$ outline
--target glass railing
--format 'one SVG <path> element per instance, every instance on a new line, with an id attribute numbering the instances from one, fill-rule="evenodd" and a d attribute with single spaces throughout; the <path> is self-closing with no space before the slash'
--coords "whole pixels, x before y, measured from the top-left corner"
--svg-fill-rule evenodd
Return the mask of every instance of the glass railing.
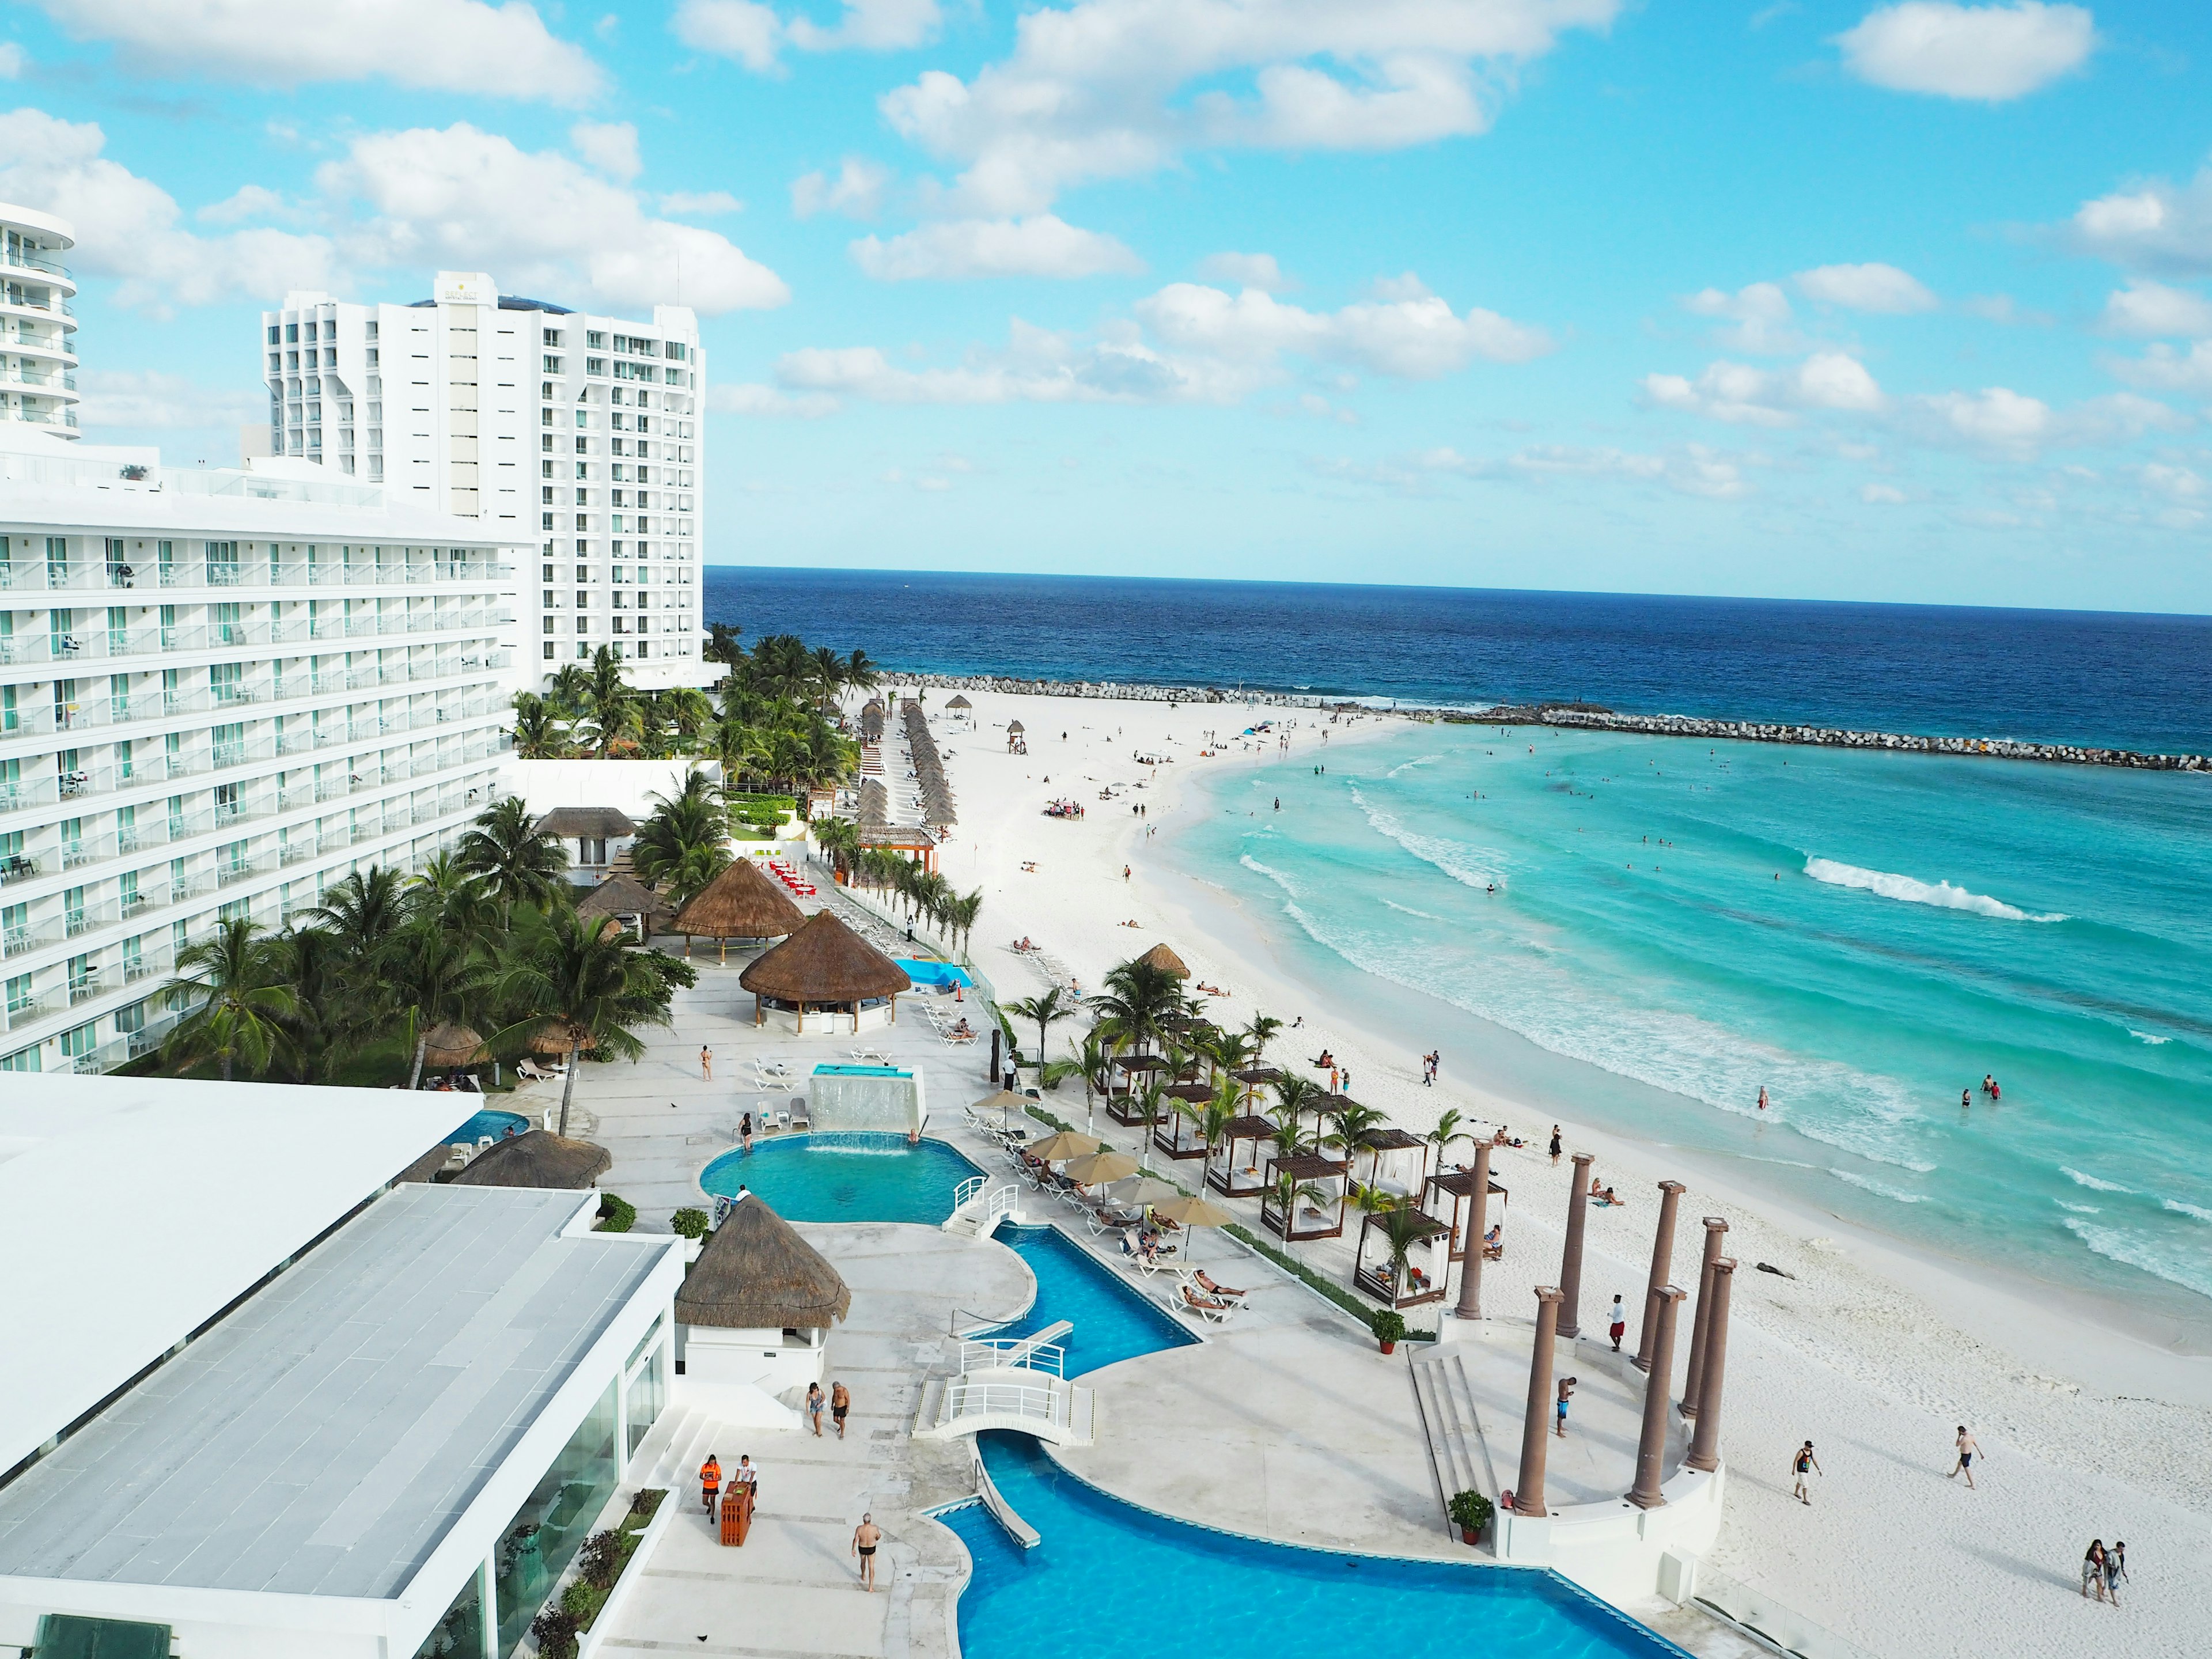
<path id="1" fill-rule="evenodd" d="M 37 592 L 65 589 L 136 588 L 142 579 L 166 589 L 219 588 L 223 589 L 319 586 L 434 586 L 447 583 L 483 583 L 510 578 L 513 567 L 488 561 L 448 562 L 416 561 L 380 564 L 326 565 L 286 564 L 273 569 L 264 562 L 180 560 L 142 571 L 136 566 L 76 559 L 65 563 L 0 558 L 0 589 Z M 20 468 L 0 466 L 0 477 L 30 483 L 52 483 L 64 480 L 18 475 Z M 33 412 L 21 417 L 52 425 L 60 422 Z M 103 482 L 112 478 L 112 467 L 98 470 Z M 159 488 L 171 488 L 179 474 L 171 474 Z"/>

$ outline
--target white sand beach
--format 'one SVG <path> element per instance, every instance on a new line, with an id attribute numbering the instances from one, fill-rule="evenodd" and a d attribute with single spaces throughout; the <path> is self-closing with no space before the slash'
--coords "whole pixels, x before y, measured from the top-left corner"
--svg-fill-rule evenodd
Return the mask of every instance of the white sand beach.
<path id="1" fill-rule="evenodd" d="M 1743 1190 L 1663 1146 L 1601 1134 L 1561 1120 L 1569 1151 L 1589 1151 L 1625 1205 L 1591 1214 L 1583 1319 L 1592 1325 L 1616 1290 L 1639 1305 L 1662 1178 L 1686 1181 L 1674 1278 L 1694 1280 L 1698 1216 L 1726 1216 L 1738 1275 L 1723 1451 L 1731 1469 L 1726 1523 L 1712 1565 L 1850 1642 L 1881 1655 L 2198 1654 L 2212 1614 L 2212 1361 L 2157 1345 L 2123 1316 L 2093 1321 L 2077 1301 Z M 1507 1259 L 1488 1269 L 1485 1300 L 1500 1317 L 1526 1318 L 1534 1285 L 1557 1279 L 1569 1164 L 1552 1165 L 1541 1149 L 1554 1117 L 1486 1088 L 1480 1042 L 1452 1043 L 1437 1086 L 1420 1085 L 1421 1009 L 1399 1031 L 1354 1024 L 1273 957 L 1262 932 L 1221 891 L 1172 873 L 1158 851 L 1194 774 L 1280 757 L 1276 736 L 1206 756 L 1203 733 L 1276 718 L 1299 765 L 1397 726 L 1382 716 L 1330 726 L 1315 712 L 972 692 L 973 729 L 949 720 L 942 691 L 927 700 L 962 814 L 940 866 L 955 887 L 987 895 L 973 955 L 1004 1000 L 1033 994 L 1060 971 L 1091 993 L 1111 965 L 1164 939 L 1205 982 L 1224 989 L 1212 1012 L 1231 1024 L 1262 1012 L 1303 1025 L 1279 1038 L 1268 1060 L 1287 1065 L 1328 1049 L 1354 1073 L 1356 1097 L 1419 1132 L 1448 1107 L 1524 1136 L 1527 1149 L 1498 1153 L 1495 1176 L 1510 1188 Z M 2077 1566 L 2090 1538 L 2126 1540 L 2131 1578 L 2118 1609 L 2080 1596 Z M 1808 1508 L 1790 1498 L 1790 1455 L 1809 1437 L 1822 1463 Z M 1954 1428 L 1965 1423 L 1981 1445 L 1975 1490 L 1948 1477 Z M 1066 797 L 1086 807 L 1083 818 L 1048 818 L 1045 804 Z M 1081 1116 L 1082 1094 L 1071 1084 L 1052 1104 L 1064 1116 Z M 1006 725 L 1024 724 L 1029 753 L 1008 754 Z M 1009 942 L 1026 934 L 1044 956 L 1017 955 Z"/>

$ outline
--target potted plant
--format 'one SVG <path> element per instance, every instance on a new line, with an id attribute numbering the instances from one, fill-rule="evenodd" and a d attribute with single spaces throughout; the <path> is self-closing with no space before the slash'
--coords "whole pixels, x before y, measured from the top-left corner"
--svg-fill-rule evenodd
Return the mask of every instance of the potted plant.
<path id="1" fill-rule="evenodd" d="M 1396 1343 L 1405 1336 L 1406 1324 L 1403 1316 L 1394 1310 L 1386 1309 L 1375 1311 L 1370 1317 L 1370 1328 L 1378 1342 L 1382 1352 L 1386 1355 L 1393 1354 Z"/>
<path id="2" fill-rule="evenodd" d="M 1460 1528 L 1463 1542 L 1469 1546 L 1477 1545 L 1480 1533 L 1491 1523 L 1494 1511 L 1492 1501 L 1477 1491 L 1467 1490 L 1456 1493 L 1449 1500 L 1447 1511 L 1452 1522 Z"/>

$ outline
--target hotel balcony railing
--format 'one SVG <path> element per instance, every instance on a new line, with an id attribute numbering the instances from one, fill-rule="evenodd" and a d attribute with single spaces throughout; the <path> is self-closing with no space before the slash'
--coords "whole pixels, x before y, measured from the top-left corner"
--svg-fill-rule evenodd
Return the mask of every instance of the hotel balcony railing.
<path id="1" fill-rule="evenodd" d="M 122 975 L 125 984 L 137 983 L 158 975 L 166 977 L 172 970 L 171 960 L 166 957 L 143 956 L 136 957 L 126 957 L 122 965 Z"/>
<path id="2" fill-rule="evenodd" d="M 34 879 L 41 873 L 40 860 L 35 857 L 16 854 L 0 860 L 0 885 Z"/>
<path id="3" fill-rule="evenodd" d="M 24 706 L 0 717 L 0 743 L 17 738 L 76 734 L 156 720 L 170 723 L 194 714 L 258 716 L 269 705 L 385 686 L 414 686 L 479 674 L 506 664 L 506 653 L 468 654 L 457 658 L 323 676 L 319 681 L 296 675 L 264 685 L 227 687 L 210 692 L 154 692 L 128 699 L 96 696 L 57 708 L 44 703 Z M 477 717 L 507 706 L 478 696 L 464 703 L 386 719 L 397 722 L 384 730 L 402 730 Z M 341 740 L 333 732 L 312 746 L 296 742 L 295 733 L 286 733 L 286 754 Z M 157 762 L 132 763 L 141 782 Z M 172 768 L 169 775 L 185 775 L 198 769 L 187 760 L 182 768 Z"/>
<path id="4" fill-rule="evenodd" d="M 4 1007 L 5 1029 L 12 1030 L 31 1024 L 51 1013 L 62 1005 L 54 994 L 47 993 L 9 1000 Z"/>
<path id="5" fill-rule="evenodd" d="M 176 624 L 132 629 L 88 628 L 84 633 L 0 637 L 0 665 L 78 665 L 138 657 L 306 643 L 467 633 L 483 634 L 513 620 L 513 612 L 481 609 L 448 613 L 421 612 L 347 618 L 289 618 L 273 623 L 259 620 L 208 624 Z"/>
<path id="6" fill-rule="evenodd" d="M 11 957 L 19 957 L 58 943 L 63 936 L 58 929 L 50 924 L 32 923 L 27 925 L 0 929 L 0 954 Z"/>
<path id="7" fill-rule="evenodd" d="M 514 567 L 490 560 L 389 562 L 379 564 L 283 562 L 272 568 L 265 560 L 231 562 L 185 558 L 147 566 L 88 558 L 59 561 L 0 558 L 0 590 L 30 591 L 133 590 L 144 586 L 165 589 L 346 588 L 489 582 L 511 578 Z"/>

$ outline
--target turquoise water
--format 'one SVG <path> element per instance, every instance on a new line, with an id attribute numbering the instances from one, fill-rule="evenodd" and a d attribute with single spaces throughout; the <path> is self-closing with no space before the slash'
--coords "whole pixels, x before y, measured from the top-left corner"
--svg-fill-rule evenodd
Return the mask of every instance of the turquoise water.
<path id="1" fill-rule="evenodd" d="M 1544 1109 L 1738 1158 L 1743 1176 L 1902 1236 L 2073 1286 L 2111 1292 L 2201 1321 L 2212 1292 L 2212 781 L 2200 776 L 1571 733 L 1431 726 L 1340 752 L 1320 776 L 1304 759 L 1211 774 L 1172 852 L 1188 869 L 1243 900 L 1305 977 L 1382 1007 L 1416 1054 L 1456 1009 L 1643 1087 L 1538 1086 L 1527 1097 Z M 1443 1062 L 1484 1072 L 1495 1055 L 1449 1051 Z M 1978 1092 L 1988 1072 L 2003 1089 L 1996 1104 Z"/>
<path id="2" fill-rule="evenodd" d="M 737 1150 L 714 1159 L 701 1175 L 701 1187 L 710 1194 L 732 1198 L 741 1182 L 787 1220 L 817 1222 L 890 1221 L 938 1225 L 951 1214 L 956 1186 L 981 1171 L 966 1158 L 943 1142 L 926 1138 L 911 1146 L 902 1135 L 854 1133 L 828 1133 L 781 1137 L 757 1143 L 750 1155 Z"/>
<path id="3" fill-rule="evenodd" d="M 472 1145 L 483 1135 L 490 1135 L 495 1139 L 507 1138 L 510 1131 L 518 1135 L 531 1128 L 531 1120 L 519 1114 L 486 1108 L 477 1111 L 446 1138 L 447 1143 L 466 1142 Z"/>
<path id="4" fill-rule="evenodd" d="M 911 1074 L 895 1066 L 854 1064 L 825 1063 L 814 1066 L 814 1075 L 859 1075 L 895 1077 L 904 1077 Z"/>
<path id="5" fill-rule="evenodd" d="M 904 970 L 915 986 L 948 986 L 973 987 L 974 981 L 968 972 L 954 964 L 941 962 L 894 958 L 896 964 Z"/>
<path id="6" fill-rule="evenodd" d="M 1042 1534 L 1038 1547 L 1023 1552 L 979 1504 L 943 1516 L 969 1548 L 975 1571 L 957 1605 L 961 1647 L 967 1659 L 1013 1659 L 1074 1651 L 1194 1654 L 1211 1659 L 1281 1659 L 1285 1652 L 1316 1645 L 1389 1652 L 1398 1659 L 1462 1659 L 1480 1653 L 1583 1659 L 1681 1652 L 1552 1574 L 1337 1554 L 1245 1539 L 1151 1515 L 1106 1495 L 1060 1470 L 1029 1437 L 991 1431 L 978 1437 L 988 1468 L 1009 1505 Z"/>
<path id="7" fill-rule="evenodd" d="M 989 1333 L 993 1336 L 1018 1337 L 1032 1334 L 1060 1319 L 1073 1322 L 1073 1332 L 1059 1340 L 1066 1351 L 1062 1374 L 1072 1377 L 1141 1354 L 1196 1342 L 1200 1339 L 1122 1279 L 1054 1227 L 1001 1225 L 995 1237 L 1021 1255 L 1037 1277 L 1037 1300 L 1024 1317 Z"/>

